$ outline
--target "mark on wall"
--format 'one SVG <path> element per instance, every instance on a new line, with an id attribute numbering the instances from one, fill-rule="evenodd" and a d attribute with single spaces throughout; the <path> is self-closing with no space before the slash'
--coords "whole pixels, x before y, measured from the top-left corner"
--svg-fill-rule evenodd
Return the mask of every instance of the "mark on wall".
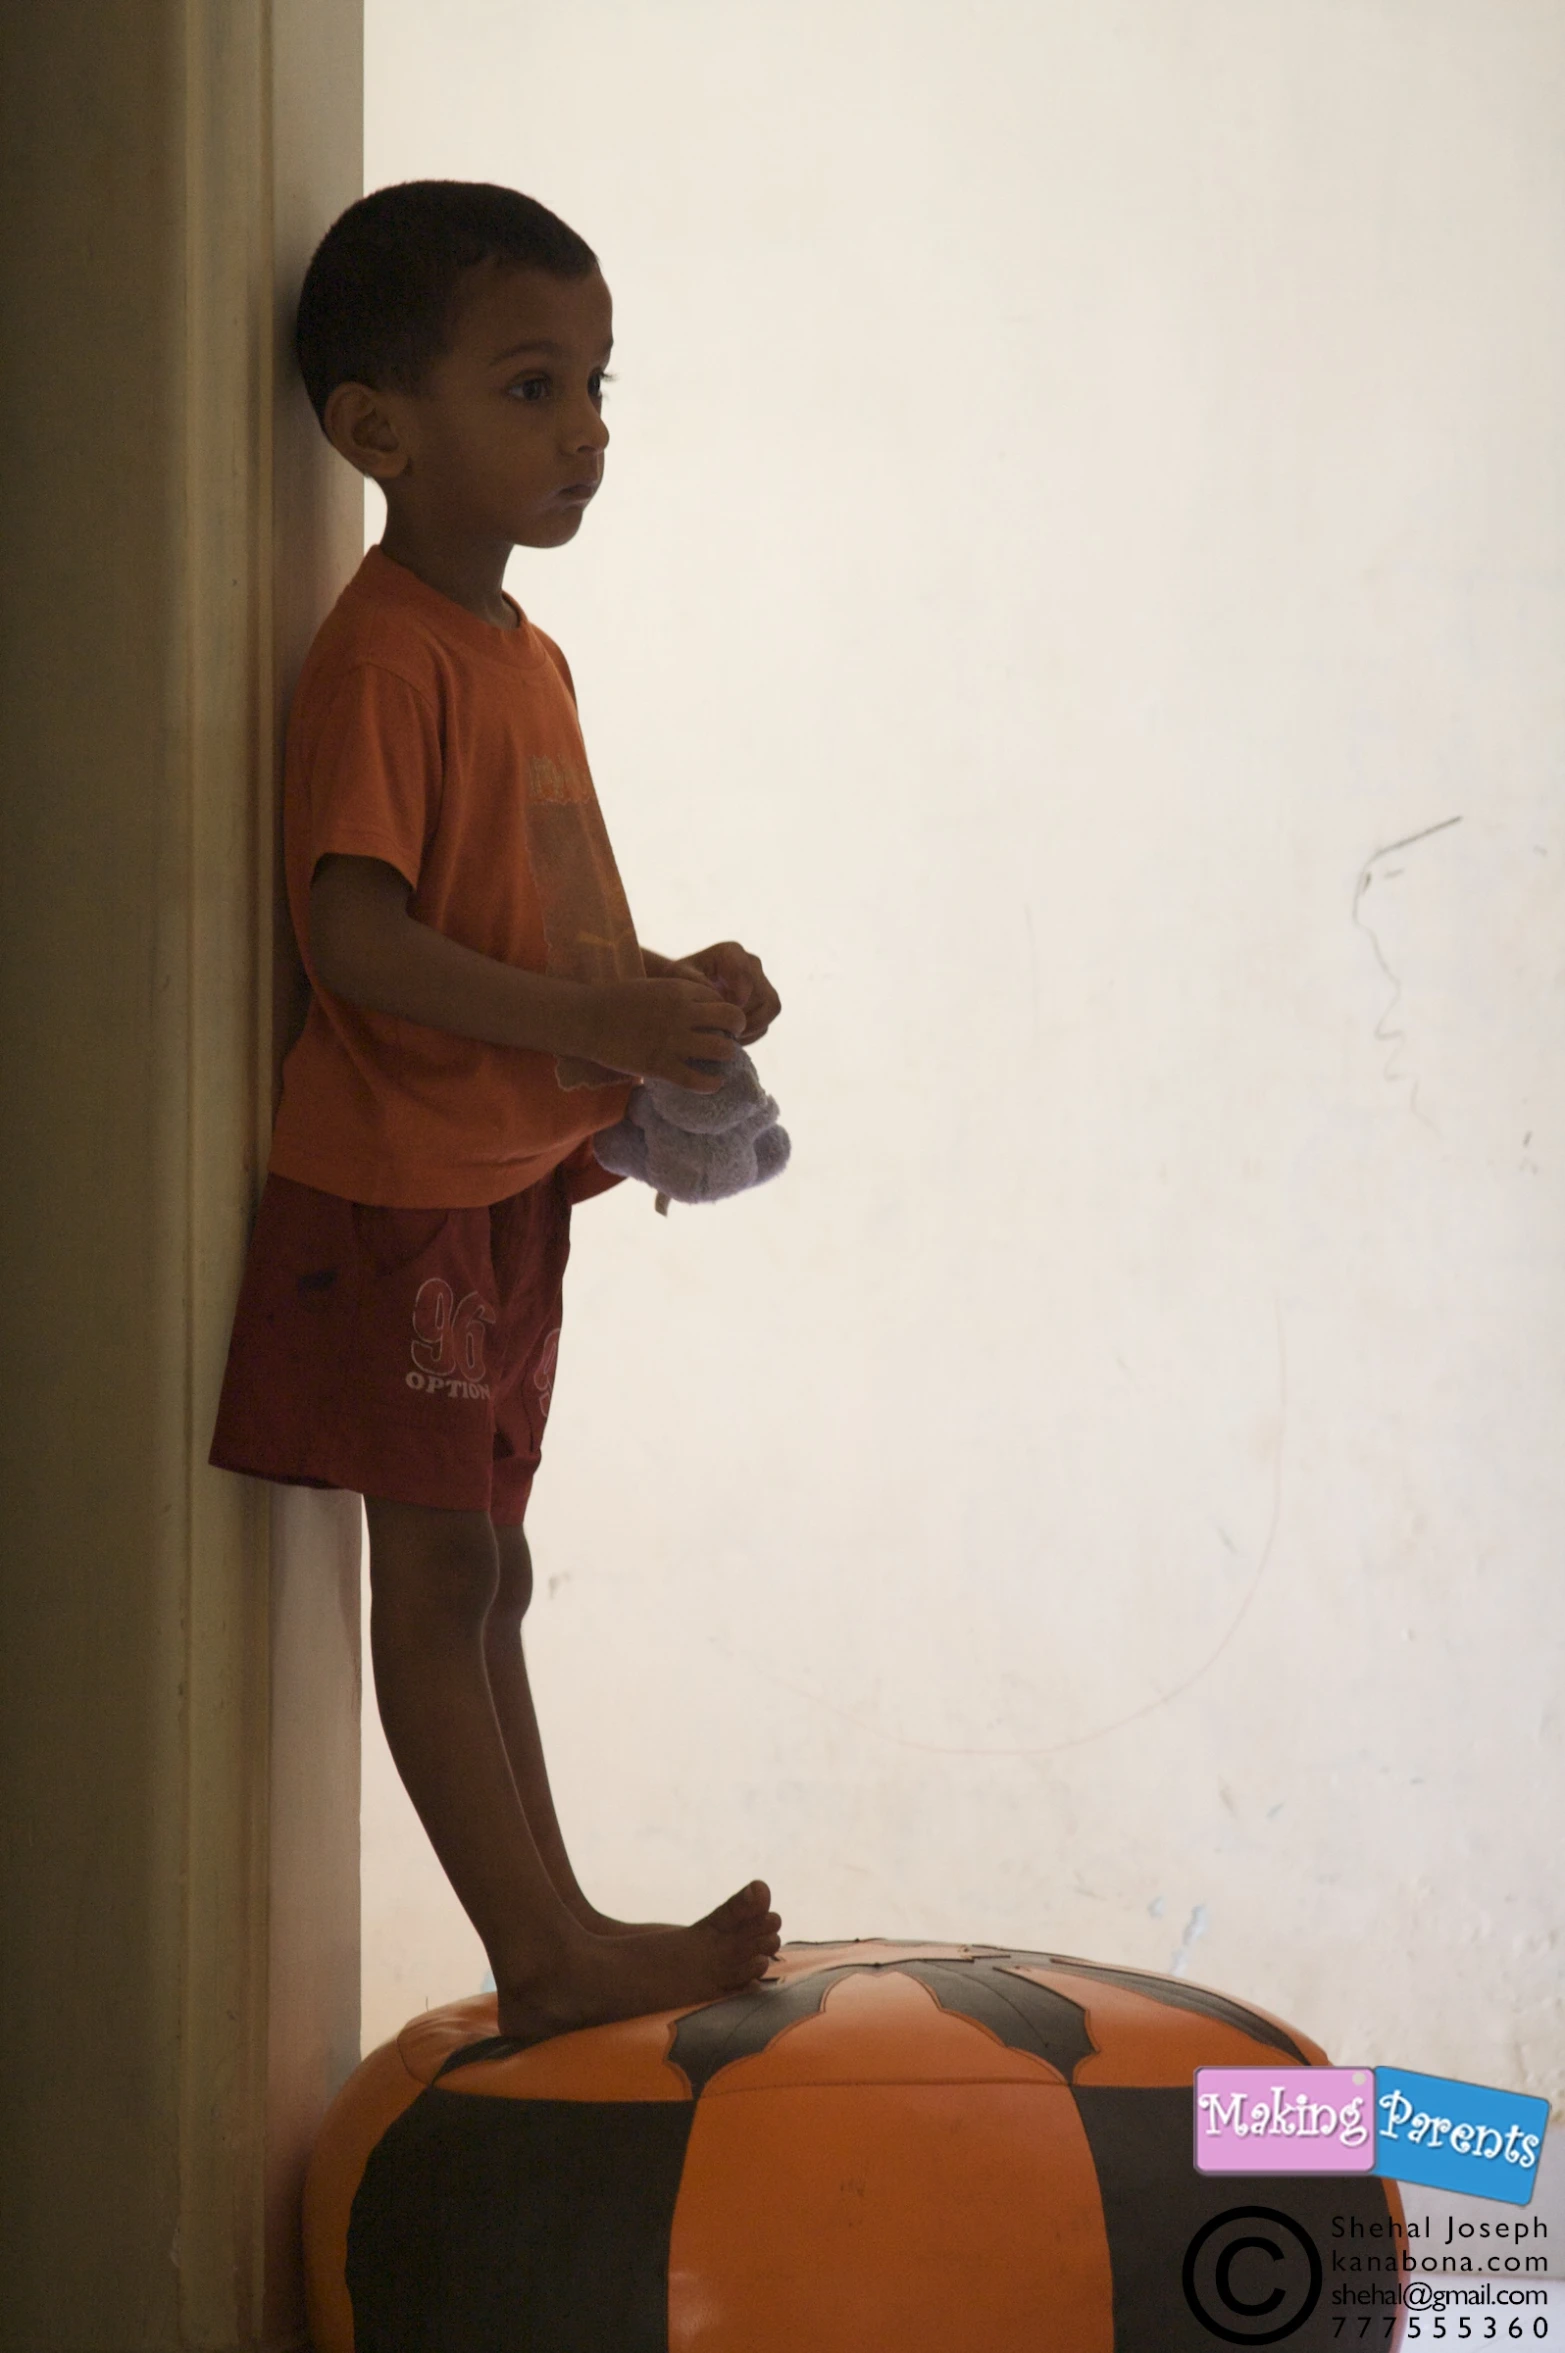
<path id="1" fill-rule="evenodd" d="M 1387 885 L 1399 879 L 1407 870 L 1407 854 L 1423 842 L 1463 822 L 1459 813 L 1375 850 L 1360 870 L 1354 894 L 1353 921 L 1367 935 L 1379 966 L 1392 987 L 1392 995 L 1376 1023 L 1375 1038 L 1390 1048 L 1383 1075 L 1388 1083 L 1411 1082 L 1409 1109 L 1427 1125 L 1435 1125 L 1419 1107 L 1417 1075 L 1401 1062 L 1408 1035 L 1395 1021 L 1403 990 L 1402 976 L 1387 960 L 1380 933 L 1364 916 L 1365 901 L 1375 892 L 1374 912 Z"/>
<path id="2" fill-rule="evenodd" d="M 1206 1931 L 1208 1924 L 1208 1912 L 1204 1903 L 1196 1903 L 1186 1924 L 1180 1943 L 1171 1957 L 1170 1973 L 1177 1977 L 1186 1973 L 1192 1951 Z"/>

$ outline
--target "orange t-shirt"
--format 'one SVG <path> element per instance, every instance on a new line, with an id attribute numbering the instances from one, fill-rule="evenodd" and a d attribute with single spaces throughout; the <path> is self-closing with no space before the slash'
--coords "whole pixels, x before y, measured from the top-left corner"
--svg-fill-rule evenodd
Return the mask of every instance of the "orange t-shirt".
<path id="1" fill-rule="evenodd" d="M 289 721 L 284 794 L 285 859 L 289 905 L 314 994 L 305 1028 L 287 1059 L 270 1163 L 273 1173 L 357 1202 L 396 1207 L 484 1207 L 535 1182 L 624 1112 L 631 1084 L 539 1051 L 500 1047 L 355 1006 L 323 990 L 311 966 L 308 890 L 318 861 L 334 852 L 390 863 L 414 887 L 409 913 L 442 934 L 518 968 L 581 979 L 641 978 L 643 962 L 587 766 L 568 669 L 557 647 L 524 618 L 513 632 L 488 625 L 373 548 L 319 631 L 302 670 Z"/>

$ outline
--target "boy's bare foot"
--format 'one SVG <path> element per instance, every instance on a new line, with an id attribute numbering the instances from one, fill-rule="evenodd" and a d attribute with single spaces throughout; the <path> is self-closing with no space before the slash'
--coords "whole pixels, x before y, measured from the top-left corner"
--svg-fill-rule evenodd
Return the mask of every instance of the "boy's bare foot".
<path id="1" fill-rule="evenodd" d="M 721 1931 L 739 1927 L 751 1920 L 759 1922 L 769 1934 L 780 1930 L 780 1916 L 770 1909 L 770 1893 L 766 1883 L 754 1880 L 693 1925 L 699 1928 L 711 1928 Z M 659 1922 L 628 1923 L 602 1914 L 589 1905 L 573 1910 L 578 1922 L 596 1936 L 613 1937 L 683 1933 L 678 1924 Z"/>
<path id="2" fill-rule="evenodd" d="M 530 2043 L 586 2026 L 687 2006 L 739 1990 L 763 1976 L 780 1943 L 771 1912 L 754 1906 L 769 1900 L 764 1884 L 757 1881 L 693 1926 L 603 1938 L 577 1930 L 553 1961 L 501 1982 L 498 1994 L 498 2027 L 501 2035 Z"/>

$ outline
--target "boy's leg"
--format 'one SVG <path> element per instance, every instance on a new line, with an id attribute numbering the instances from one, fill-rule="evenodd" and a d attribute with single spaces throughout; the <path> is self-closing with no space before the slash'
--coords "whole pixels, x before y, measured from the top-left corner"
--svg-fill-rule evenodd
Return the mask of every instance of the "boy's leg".
<path id="1" fill-rule="evenodd" d="M 489 1687 L 518 1797 L 549 1879 L 569 1912 L 583 1926 L 598 1935 L 620 1933 L 628 1924 L 612 1921 L 591 1905 L 576 1880 L 555 1812 L 525 1660 L 520 1628 L 533 1592 L 531 1553 L 521 1526 L 495 1524 L 494 1535 L 498 1561 L 498 1585 L 484 1628 L 484 1654 Z"/>
<path id="2" fill-rule="evenodd" d="M 518 1795 L 490 1688 L 484 1630 L 499 1589 L 499 1552 L 488 1516 L 367 1498 L 372 1582 L 371 1643 L 378 1703 L 392 1756 L 447 1875 L 484 1944 L 498 1985 L 501 2032 L 531 2040 L 584 2025 L 710 1999 L 760 1977 L 777 1942 L 758 1882 L 736 1914 L 729 1905 L 692 1928 L 609 1938 L 593 1935 L 574 1918 L 556 1892 Z"/>
<path id="3" fill-rule="evenodd" d="M 485 1627 L 485 1660 L 494 1706 L 520 1802 L 549 1879 L 574 1919 L 597 1935 L 649 1933 L 666 1924 L 621 1922 L 599 1912 L 582 1892 L 567 1853 L 554 1806 L 526 1666 L 521 1626 L 532 1595 L 533 1575 L 529 1546 L 520 1525 L 495 1525 L 494 1534 L 498 1559 L 498 1585 Z M 763 1883 L 754 1882 L 706 1917 L 715 1926 L 726 1920 L 737 1928 L 746 1917 L 761 1918 L 767 1931 L 775 1934 L 779 1917 L 767 1911 L 769 1897 Z"/>
<path id="4" fill-rule="evenodd" d="M 445 1871 L 492 1959 L 513 1940 L 517 1914 L 529 1919 L 542 1946 L 565 1941 L 565 1924 L 554 1919 L 554 1890 L 522 1812 L 491 1697 L 483 1657 L 483 1628 L 499 1581 L 496 1549 L 488 1515 L 400 1505 L 367 1498 L 372 1580 L 371 1645 L 377 1702 L 393 1759 Z"/>

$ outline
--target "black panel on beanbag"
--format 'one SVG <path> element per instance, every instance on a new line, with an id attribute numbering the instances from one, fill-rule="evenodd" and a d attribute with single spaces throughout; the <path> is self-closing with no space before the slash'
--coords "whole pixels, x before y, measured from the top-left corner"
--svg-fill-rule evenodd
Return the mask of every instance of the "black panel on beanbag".
<path id="1" fill-rule="evenodd" d="M 691 2102 L 579 2102 L 495 2097 L 431 2088 L 404 2111 L 373 2150 L 354 2200 L 348 2235 L 347 2282 L 354 2312 L 356 2353 L 667 2353 L 667 2270 L 672 2219 L 694 2110 Z"/>
<path id="2" fill-rule="evenodd" d="M 929 1960 L 919 1958 L 850 1962 L 803 1975 L 787 1983 L 762 1984 L 689 2013 L 678 2022 L 669 2054 L 698 2096 L 720 2069 L 763 2050 L 786 2028 L 819 2013 L 833 1984 L 860 1973 L 901 1973 L 918 1980 L 945 2011 L 971 2018 L 1009 2046 L 1044 2058 L 1069 2080 L 1075 2066 L 1094 2052 L 1081 2006 L 1063 1994 L 1003 1971 L 1001 1964 L 1017 1956 L 985 1953 Z"/>
<path id="3" fill-rule="evenodd" d="M 790 1982 L 764 1982 L 688 2013 L 678 2020 L 668 2057 L 685 2075 L 697 2098 L 716 2073 L 734 2061 L 762 2052 L 787 2027 L 819 2013 L 830 1987 L 860 1965 L 851 1964 L 803 1975 Z"/>
<path id="4" fill-rule="evenodd" d="M 1117 1986 L 1169 2007 L 1180 2008 L 1233 2026 L 1252 2040 L 1279 2050 L 1300 2063 L 1307 2063 L 1305 2053 L 1287 2029 L 1227 1996 L 1201 1986 L 1147 1972 L 1078 1960 L 1067 1956 L 1014 1952 L 1007 1956 L 1012 1961 L 1038 1964 Z"/>
<path id="5" fill-rule="evenodd" d="M 1203 2326 L 1187 2303 L 1182 2277 L 1187 2251 L 1203 2225 L 1232 2210 L 1257 2207 L 1287 2216 L 1312 2242 L 1329 2281 L 1335 2216 L 1381 2225 L 1381 2235 L 1367 2243 L 1385 2252 L 1395 2244 L 1385 2232 L 1390 2212 L 1383 2183 L 1374 2176 L 1203 2175 L 1193 2166 L 1193 2088 L 1078 2087 L 1074 2091 L 1100 2184 L 1112 2272 L 1115 2353 L 1212 2353 L 1222 2329 Z M 1313 2353 L 1335 2343 L 1341 2314 L 1325 2291 L 1301 2326 L 1288 2328 L 1289 2311 L 1300 2307 L 1298 2245 L 1274 2225 L 1238 2225 L 1283 2245 L 1293 2259 L 1291 2268 L 1262 2259 L 1248 2274 L 1239 2268 L 1231 2276 L 1254 2302 L 1286 2283 L 1289 2296 L 1277 2310 L 1278 2339 L 1267 2337 L 1267 2315 L 1224 2314 L 1213 2298 L 1212 2319 L 1233 2324 L 1232 2342 L 1266 2343 L 1285 2337 L 1290 2353 Z"/>
<path id="6" fill-rule="evenodd" d="M 1077 2065 L 1094 2053 L 1083 2007 L 1062 1993 L 1003 1970 L 994 1959 L 952 1963 L 914 1959 L 903 1964 L 903 1973 L 923 1984 L 946 2012 L 962 2015 L 992 2031 L 1004 2045 L 1044 2059 L 1069 2082 Z"/>

